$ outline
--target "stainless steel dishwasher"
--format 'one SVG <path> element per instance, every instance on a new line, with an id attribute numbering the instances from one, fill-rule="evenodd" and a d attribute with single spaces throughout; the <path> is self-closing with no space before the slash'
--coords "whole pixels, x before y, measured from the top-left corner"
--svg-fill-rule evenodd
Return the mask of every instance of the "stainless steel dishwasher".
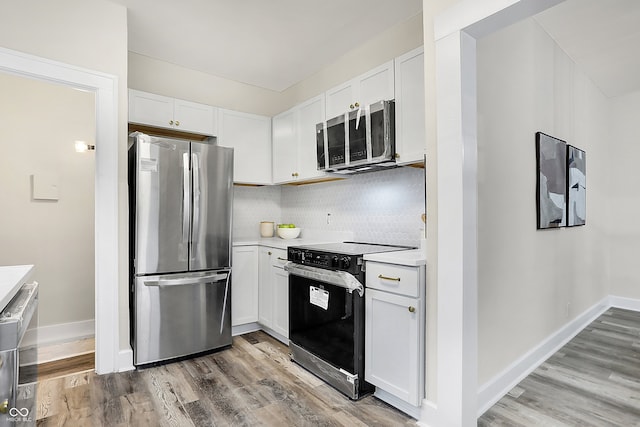
<path id="1" fill-rule="evenodd" d="M 19 371 L 20 361 L 19 350 L 22 339 L 31 321 L 37 319 L 38 293 L 38 283 L 24 284 L 0 314 L 0 427 L 20 425 L 35 425 L 36 416 L 35 407 L 35 383 L 24 386 L 20 385 L 20 375 Z"/>

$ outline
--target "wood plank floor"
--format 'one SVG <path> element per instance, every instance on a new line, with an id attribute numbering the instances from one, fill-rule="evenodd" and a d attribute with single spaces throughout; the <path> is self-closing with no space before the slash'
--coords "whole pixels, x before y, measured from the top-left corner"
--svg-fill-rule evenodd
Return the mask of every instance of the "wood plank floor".
<path id="1" fill-rule="evenodd" d="M 99 376 L 91 371 L 37 382 L 35 402 L 38 426 L 264 426 L 388 426 L 415 425 L 414 420 L 372 396 L 356 402 L 350 400 L 317 378 L 289 360 L 287 347 L 262 332 L 255 332 L 234 338 L 232 348 L 202 357 L 156 367 L 122 373 Z"/>
<path id="2" fill-rule="evenodd" d="M 598 318 L 521 382 L 477 421 L 480 427 L 490 426 L 640 426 L 640 313 L 621 309 L 612 308 Z"/>

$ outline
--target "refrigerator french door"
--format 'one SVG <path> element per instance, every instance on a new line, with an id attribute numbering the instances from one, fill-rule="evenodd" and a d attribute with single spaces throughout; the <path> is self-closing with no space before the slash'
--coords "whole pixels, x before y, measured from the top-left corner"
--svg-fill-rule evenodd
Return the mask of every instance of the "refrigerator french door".
<path id="1" fill-rule="evenodd" d="M 230 308 L 231 286 L 231 230 L 233 150 L 208 143 L 169 138 L 163 138 L 134 133 L 129 153 L 131 261 L 132 281 L 131 285 L 132 339 L 135 365 L 141 365 L 163 361 L 208 351 L 231 344 Z"/>

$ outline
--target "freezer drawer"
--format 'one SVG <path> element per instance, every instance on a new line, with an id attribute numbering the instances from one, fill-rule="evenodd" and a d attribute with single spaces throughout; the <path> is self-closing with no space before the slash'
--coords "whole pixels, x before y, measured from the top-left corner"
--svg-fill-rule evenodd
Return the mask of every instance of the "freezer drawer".
<path id="1" fill-rule="evenodd" d="M 209 272 L 138 277 L 135 282 L 135 305 L 134 318 L 135 326 L 134 347 L 134 362 L 137 366 L 185 356 L 231 345 L 231 273 L 227 269 Z"/>

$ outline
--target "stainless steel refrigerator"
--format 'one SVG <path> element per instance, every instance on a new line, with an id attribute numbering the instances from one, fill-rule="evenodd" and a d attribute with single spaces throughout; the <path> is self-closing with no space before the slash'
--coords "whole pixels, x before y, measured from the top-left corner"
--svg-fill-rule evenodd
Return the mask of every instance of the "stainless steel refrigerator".
<path id="1" fill-rule="evenodd" d="M 233 149 L 220 147 L 210 143 L 151 136 L 137 132 L 131 135 L 129 151 L 130 251 L 130 286 L 131 334 L 135 365 L 144 365 L 199 353 L 231 345 L 231 246 L 233 179 Z"/>

